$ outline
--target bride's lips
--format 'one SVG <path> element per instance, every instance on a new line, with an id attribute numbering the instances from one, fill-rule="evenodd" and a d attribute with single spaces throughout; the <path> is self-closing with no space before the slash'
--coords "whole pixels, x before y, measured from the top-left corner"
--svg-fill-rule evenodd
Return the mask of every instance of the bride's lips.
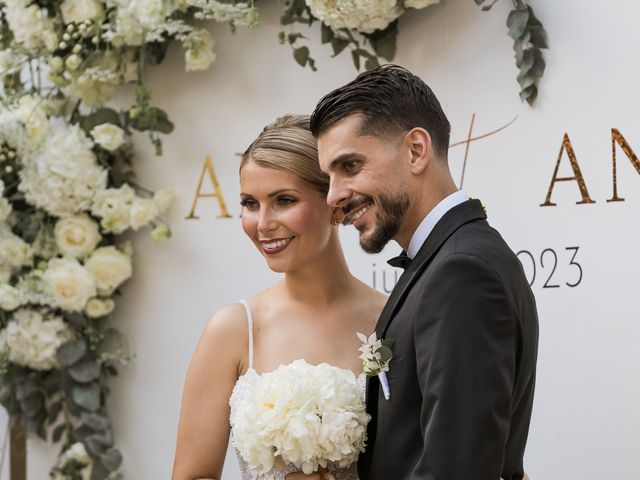
<path id="1" fill-rule="evenodd" d="M 293 237 L 264 240 L 259 241 L 262 247 L 262 251 L 266 254 L 270 255 L 274 255 L 279 253 L 286 249 L 294 237 Z"/>

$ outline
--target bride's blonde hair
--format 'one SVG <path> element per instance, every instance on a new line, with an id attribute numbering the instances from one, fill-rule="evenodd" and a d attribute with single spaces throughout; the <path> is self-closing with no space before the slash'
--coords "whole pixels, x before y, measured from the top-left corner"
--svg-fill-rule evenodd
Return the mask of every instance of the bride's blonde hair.
<path id="1" fill-rule="evenodd" d="M 293 174 L 317 187 L 320 191 L 326 194 L 329 189 L 329 178 L 319 167 L 317 147 L 317 141 L 310 131 L 310 117 L 306 115 L 285 115 L 266 126 L 263 130 L 243 154 L 240 165 L 240 171 L 246 165 L 251 162 L 262 167 L 275 169 Z"/>

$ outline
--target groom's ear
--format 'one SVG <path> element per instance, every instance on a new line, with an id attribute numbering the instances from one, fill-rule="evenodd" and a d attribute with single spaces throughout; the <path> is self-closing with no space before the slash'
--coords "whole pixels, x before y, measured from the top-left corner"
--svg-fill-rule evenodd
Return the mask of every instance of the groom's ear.
<path id="1" fill-rule="evenodd" d="M 425 129 L 417 127 L 407 132 L 404 139 L 408 148 L 409 154 L 409 166 L 412 174 L 419 175 L 423 173 L 430 161 L 432 156 L 432 144 L 430 135 Z"/>

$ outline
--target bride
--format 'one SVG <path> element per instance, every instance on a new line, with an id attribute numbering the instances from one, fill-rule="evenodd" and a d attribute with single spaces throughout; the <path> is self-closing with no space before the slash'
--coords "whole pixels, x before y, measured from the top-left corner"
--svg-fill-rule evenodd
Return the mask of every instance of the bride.
<path id="1" fill-rule="evenodd" d="M 233 431 L 230 422 L 231 408 L 239 408 L 244 386 L 264 373 L 302 358 L 311 365 L 326 363 L 352 372 L 361 380 L 362 362 L 358 357 L 359 340 L 355 332 L 372 332 L 387 297 L 354 278 L 349 271 L 339 242 L 337 225 L 343 219 L 341 210 L 329 207 L 325 201 L 330 181 L 318 166 L 316 141 L 309 130 L 309 118 L 305 116 L 285 116 L 266 127 L 243 155 L 240 168 L 242 227 L 271 270 L 285 274 L 279 282 L 239 303 L 227 305 L 214 314 L 207 323 L 191 361 L 184 388 L 173 474 L 173 480 L 220 479 L 229 438 Z M 253 470 L 239 457 L 243 479 L 322 479 L 357 480 L 356 466 L 306 475 L 289 465 L 283 468 L 276 467 L 265 475 Z"/>

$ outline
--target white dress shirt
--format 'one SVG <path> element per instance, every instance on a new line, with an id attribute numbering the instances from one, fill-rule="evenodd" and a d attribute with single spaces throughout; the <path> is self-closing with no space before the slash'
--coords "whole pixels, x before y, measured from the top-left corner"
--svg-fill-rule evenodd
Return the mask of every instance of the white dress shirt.
<path id="1" fill-rule="evenodd" d="M 408 256 L 413 259 L 429 236 L 440 219 L 450 210 L 456 206 L 468 200 L 468 196 L 462 190 L 458 190 L 441 200 L 422 221 L 414 233 L 410 241 L 407 251 Z"/>

